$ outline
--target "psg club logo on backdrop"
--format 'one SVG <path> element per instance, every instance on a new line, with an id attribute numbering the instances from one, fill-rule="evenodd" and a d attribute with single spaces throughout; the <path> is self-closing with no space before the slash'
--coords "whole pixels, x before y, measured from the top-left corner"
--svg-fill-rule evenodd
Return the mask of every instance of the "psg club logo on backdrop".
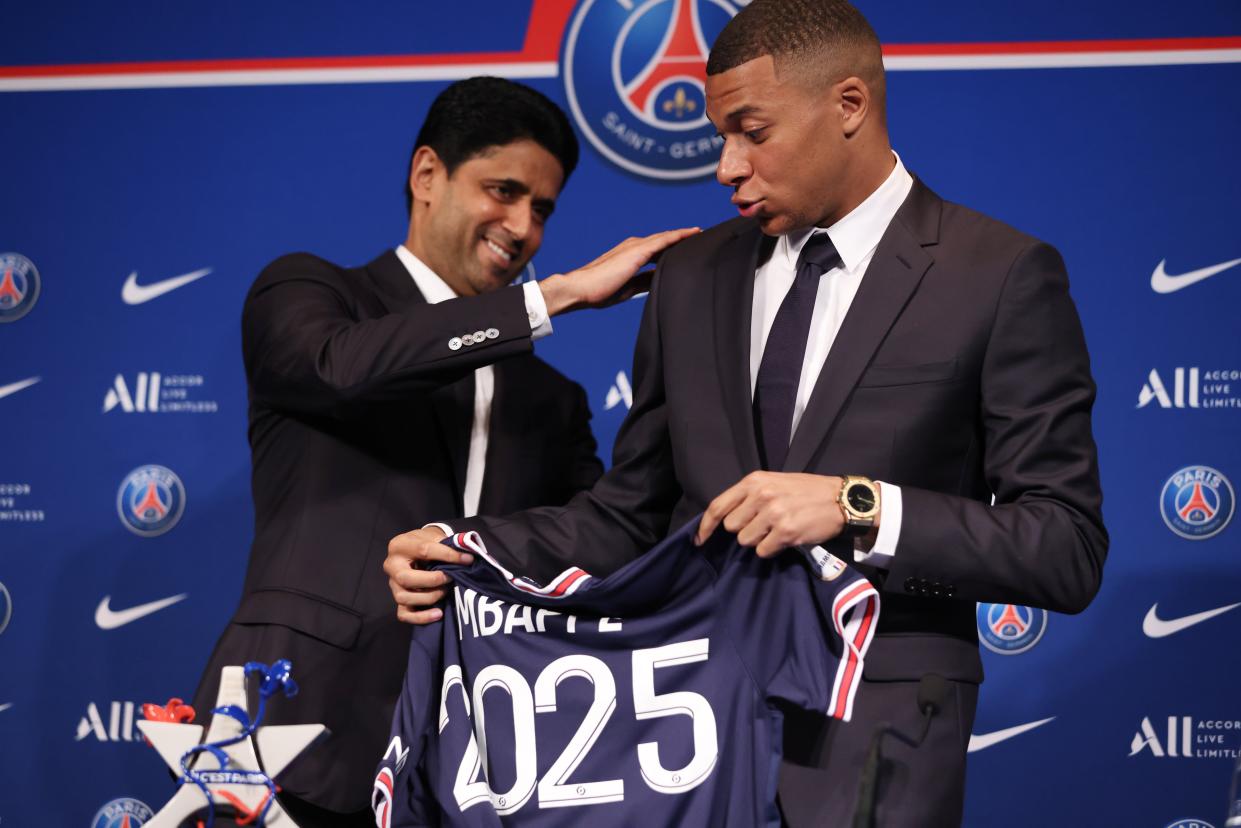
<path id="1" fill-rule="evenodd" d="M 139 800 L 127 797 L 122 797 L 111 801 L 104 805 L 97 813 L 91 823 L 91 828 L 141 828 L 153 815 L 153 811 L 145 804 Z"/>
<path id="2" fill-rule="evenodd" d="M 1009 604 L 980 603 L 977 608 L 977 621 L 980 641 L 991 651 L 1004 655 L 1014 655 L 1024 653 L 1036 645 L 1046 630 L 1048 619 L 1048 611 Z"/>
<path id="3" fill-rule="evenodd" d="M 706 115 L 705 84 L 708 47 L 744 2 L 724 0 L 584 0 L 571 22 L 563 52 L 567 100 L 577 123 L 595 149 L 619 167 L 645 177 L 666 180 L 701 178 L 714 172 L 722 141 Z"/>
<path id="4" fill-rule="evenodd" d="M 16 321 L 26 315 L 34 306 L 39 296 L 41 284 L 39 273 L 32 262 L 23 255 L 16 253 L 0 253 L 0 323 Z"/>
<path id="5" fill-rule="evenodd" d="M 7 589 L 4 584 L 0 581 L 0 633 L 4 632 L 8 625 L 12 615 L 12 599 Z"/>
<path id="6" fill-rule="evenodd" d="M 1203 820 L 1195 819 L 1181 819 L 1169 824 L 1166 828 L 1214 828 L 1211 824 Z"/>
<path id="7" fill-rule="evenodd" d="M 184 510 L 186 499 L 185 488 L 177 475 L 168 468 L 158 465 L 147 465 L 135 469 L 126 476 L 119 487 L 117 498 L 117 510 L 123 524 L 134 533 L 146 537 L 154 537 L 170 531 L 178 522 Z"/>
<path id="8" fill-rule="evenodd" d="M 1232 517 L 1235 505 L 1234 491 L 1228 479 L 1217 470 L 1207 466 L 1195 465 L 1180 469 L 1167 480 L 1160 495 L 1160 508 L 1163 519 L 1168 528 L 1180 537 L 1192 540 L 1202 540 L 1216 535 L 1226 527 Z"/>

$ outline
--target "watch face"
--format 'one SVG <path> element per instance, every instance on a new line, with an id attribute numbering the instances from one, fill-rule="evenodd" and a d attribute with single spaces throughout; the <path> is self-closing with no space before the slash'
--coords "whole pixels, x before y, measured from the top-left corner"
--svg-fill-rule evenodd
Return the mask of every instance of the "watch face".
<path id="1" fill-rule="evenodd" d="M 876 504 L 874 494 L 869 487 L 861 484 L 855 484 L 850 486 L 846 493 L 846 500 L 850 507 L 855 511 L 864 514 L 873 510 Z"/>

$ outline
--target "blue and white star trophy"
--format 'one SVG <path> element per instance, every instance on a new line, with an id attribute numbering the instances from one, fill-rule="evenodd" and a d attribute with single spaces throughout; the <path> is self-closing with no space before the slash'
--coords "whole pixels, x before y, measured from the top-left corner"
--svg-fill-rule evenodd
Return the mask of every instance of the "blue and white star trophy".
<path id="1" fill-rule="evenodd" d="M 147 824 L 145 828 L 179 828 L 184 821 L 205 809 L 204 826 L 211 828 L 217 806 L 231 806 L 239 824 L 285 828 L 297 827 L 277 801 L 274 777 L 311 744 L 328 733 L 323 724 L 260 726 L 267 700 L 278 692 L 290 697 L 298 692 L 287 659 L 270 666 L 253 662 L 244 666 L 226 666 L 222 671 L 217 700 L 204 741 L 202 725 L 164 721 L 139 721 L 137 725 L 179 779 L 177 792 Z M 258 708 L 252 720 L 247 711 L 246 681 L 248 673 L 261 675 Z"/>

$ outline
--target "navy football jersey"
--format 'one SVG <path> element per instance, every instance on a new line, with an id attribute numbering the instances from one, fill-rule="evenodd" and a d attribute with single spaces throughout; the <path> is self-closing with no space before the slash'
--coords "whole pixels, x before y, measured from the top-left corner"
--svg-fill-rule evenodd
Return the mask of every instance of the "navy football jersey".
<path id="1" fill-rule="evenodd" d="M 780 823 L 774 805 L 782 736 L 780 705 L 792 705 L 848 720 L 879 610 L 878 594 L 863 576 L 821 549 L 761 559 L 721 529 L 701 548 L 692 544 L 697 518 L 646 554 L 603 580 L 574 567 L 544 586 L 514 575 L 489 556 L 478 533 L 458 534 L 444 541 L 476 556 L 470 567 L 443 566 L 453 580 L 442 623 L 415 628 L 403 689 L 394 714 L 392 738 L 378 770 L 372 801 L 380 828 L 437 825 L 748 826 Z"/>

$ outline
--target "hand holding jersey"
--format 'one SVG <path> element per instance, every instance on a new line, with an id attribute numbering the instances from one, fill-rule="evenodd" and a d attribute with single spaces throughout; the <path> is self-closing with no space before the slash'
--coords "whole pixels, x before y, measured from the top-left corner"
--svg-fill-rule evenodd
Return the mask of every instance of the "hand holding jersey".
<path id="1" fill-rule="evenodd" d="M 428 568 L 438 563 L 469 565 L 474 558 L 440 542 L 447 536 L 444 531 L 433 526 L 425 528 L 404 533 L 393 538 L 389 543 L 384 569 L 389 578 L 389 586 L 397 607 L 397 616 L 400 621 L 417 625 L 428 624 L 441 619 L 444 612 L 435 606 L 445 597 L 445 588 L 452 580 L 445 572 Z"/>
<path id="2" fill-rule="evenodd" d="M 739 545 L 754 548 L 759 557 L 770 557 L 791 547 L 824 543 L 837 537 L 849 528 L 849 513 L 841 503 L 843 478 L 813 474 L 758 471 L 749 474 L 713 500 L 704 514 L 694 542 L 699 545 L 705 542 L 719 525 L 736 535 Z M 876 533 L 879 524 L 878 508 L 866 534 Z"/>

